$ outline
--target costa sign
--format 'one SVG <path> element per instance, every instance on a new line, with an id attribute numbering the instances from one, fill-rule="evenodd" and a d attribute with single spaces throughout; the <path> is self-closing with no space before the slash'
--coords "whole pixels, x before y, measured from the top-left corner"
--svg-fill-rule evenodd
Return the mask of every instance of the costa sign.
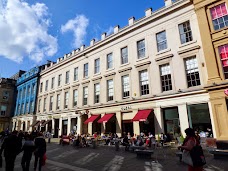
<path id="1" fill-rule="evenodd" d="M 224 89 L 224 93 L 228 96 L 228 89 L 226 89 L 225 91 Z"/>

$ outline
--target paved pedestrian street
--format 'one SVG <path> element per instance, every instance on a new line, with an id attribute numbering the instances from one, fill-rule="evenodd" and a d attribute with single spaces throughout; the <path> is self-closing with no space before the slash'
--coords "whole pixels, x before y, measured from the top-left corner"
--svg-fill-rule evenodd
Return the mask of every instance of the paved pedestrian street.
<path id="1" fill-rule="evenodd" d="M 61 146 L 56 143 L 47 144 L 47 160 L 45 165 L 42 170 L 45 171 L 129 171 L 127 170 L 134 171 L 183 171 L 187 170 L 187 166 L 179 161 L 175 154 L 177 149 L 171 148 L 160 148 L 156 149 L 153 155 L 152 159 L 140 159 L 136 158 L 136 153 L 126 152 L 123 147 L 120 147 L 119 151 L 115 151 L 115 146 L 98 146 L 95 150 L 91 147 L 83 148 L 75 148 L 70 145 Z M 215 160 L 206 150 L 205 155 L 207 160 L 207 164 L 205 167 L 205 171 L 228 171 L 228 164 L 227 159 L 223 159 Z M 15 171 L 22 171 L 21 167 L 20 162 L 22 155 L 21 153 L 17 158 L 15 164 Z M 33 156 L 30 167 L 30 170 L 33 170 L 34 157 Z"/>

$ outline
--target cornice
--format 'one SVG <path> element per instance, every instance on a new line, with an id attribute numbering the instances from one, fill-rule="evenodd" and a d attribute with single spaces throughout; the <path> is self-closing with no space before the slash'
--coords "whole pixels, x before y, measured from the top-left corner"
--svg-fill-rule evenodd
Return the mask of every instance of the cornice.
<path id="1" fill-rule="evenodd" d="M 88 81 L 85 81 L 81 83 L 82 85 L 86 84 L 90 82 L 90 80 L 86 80 Z"/>
<path id="2" fill-rule="evenodd" d="M 191 47 L 186 49 L 177 51 L 177 52 L 179 55 L 185 53 L 189 52 L 190 51 L 196 50 L 202 48 L 198 45 Z"/>
<path id="3" fill-rule="evenodd" d="M 166 55 L 159 57 L 155 59 L 156 62 L 169 58 L 171 58 L 175 55 L 171 54 L 167 54 L 169 55 Z"/>
<path id="4" fill-rule="evenodd" d="M 104 75 L 106 77 L 111 76 L 116 74 L 116 72 L 112 72 Z"/>
<path id="5" fill-rule="evenodd" d="M 151 61 L 145 61 L 147 62 L 143 62 L 135 65 L 136 68 L 146 65 L 150 65 L 151 63 Z"/>
<path id="6" fill-rule="evenodd" d="M 102 76 L 98 76 L 100 77 L 93 78 L 92 81 L 94 81 L 102 79 Z"/>
<path id="7" fill-rule="evenodd" d="M 117 71 L 120 73 L 124 72 L 125 71 L 132 70 L 132 67 L 128 67 L 120 70 Z"/>

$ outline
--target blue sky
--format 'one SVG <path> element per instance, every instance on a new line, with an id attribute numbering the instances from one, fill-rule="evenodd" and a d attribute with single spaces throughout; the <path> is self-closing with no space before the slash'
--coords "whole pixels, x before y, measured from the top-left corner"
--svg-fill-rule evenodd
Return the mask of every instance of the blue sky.
<path id="1" fill-rule="evenodd" d="M 128 19 L 133 16 L 138 19 L 145 15 L 145 10 L 151 7 L 155 10 L 164 6 L 164 0 L 83 0 L 4 0 L 0 0 L 0 77 L 10 77 L 21 69 L 26 71 L 35 66 L 43 64 L 48 60 L 56 61 L 56 59 L 68 53 L 84 44 L 88 46 L 91 39 L 95 38 L 99 40 L 103 32 L 111 33 L 114 26 L 118 25 L 122 28 L 128 24 Z"/>

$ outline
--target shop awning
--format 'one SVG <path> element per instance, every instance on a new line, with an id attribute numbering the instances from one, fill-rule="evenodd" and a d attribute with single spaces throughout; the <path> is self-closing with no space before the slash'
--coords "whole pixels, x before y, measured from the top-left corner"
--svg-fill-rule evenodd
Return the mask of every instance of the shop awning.
<path id="1" fill-rule="evenodd" d="M 84 123 L 85 124 L 87 124 L 91 122 L 93 122 L 101 115 L 91 115 L 91 117 L 87 119 Z"/>
<path id="2" fill-rule="evenodd" d="M 46 120 L 48 121 L 44 121 L 41 126 L 42 127 L 43 127 L 52 120 Z"/>
<path id="3" fill-rule="evenodd" d="M 139 110 L 138 112 L 132 120 L 133 121 L 146 121 L 146 120 L 151 112 L 153 110 L 150 109 L 148 110 Z"/>
<path id="4" fill-rule="evenodd" d="M 109 121 L 114 115 L 115 114 L 105 114 L 103 117 L 98 120 L 98 123 L 104 123 Z"/>

